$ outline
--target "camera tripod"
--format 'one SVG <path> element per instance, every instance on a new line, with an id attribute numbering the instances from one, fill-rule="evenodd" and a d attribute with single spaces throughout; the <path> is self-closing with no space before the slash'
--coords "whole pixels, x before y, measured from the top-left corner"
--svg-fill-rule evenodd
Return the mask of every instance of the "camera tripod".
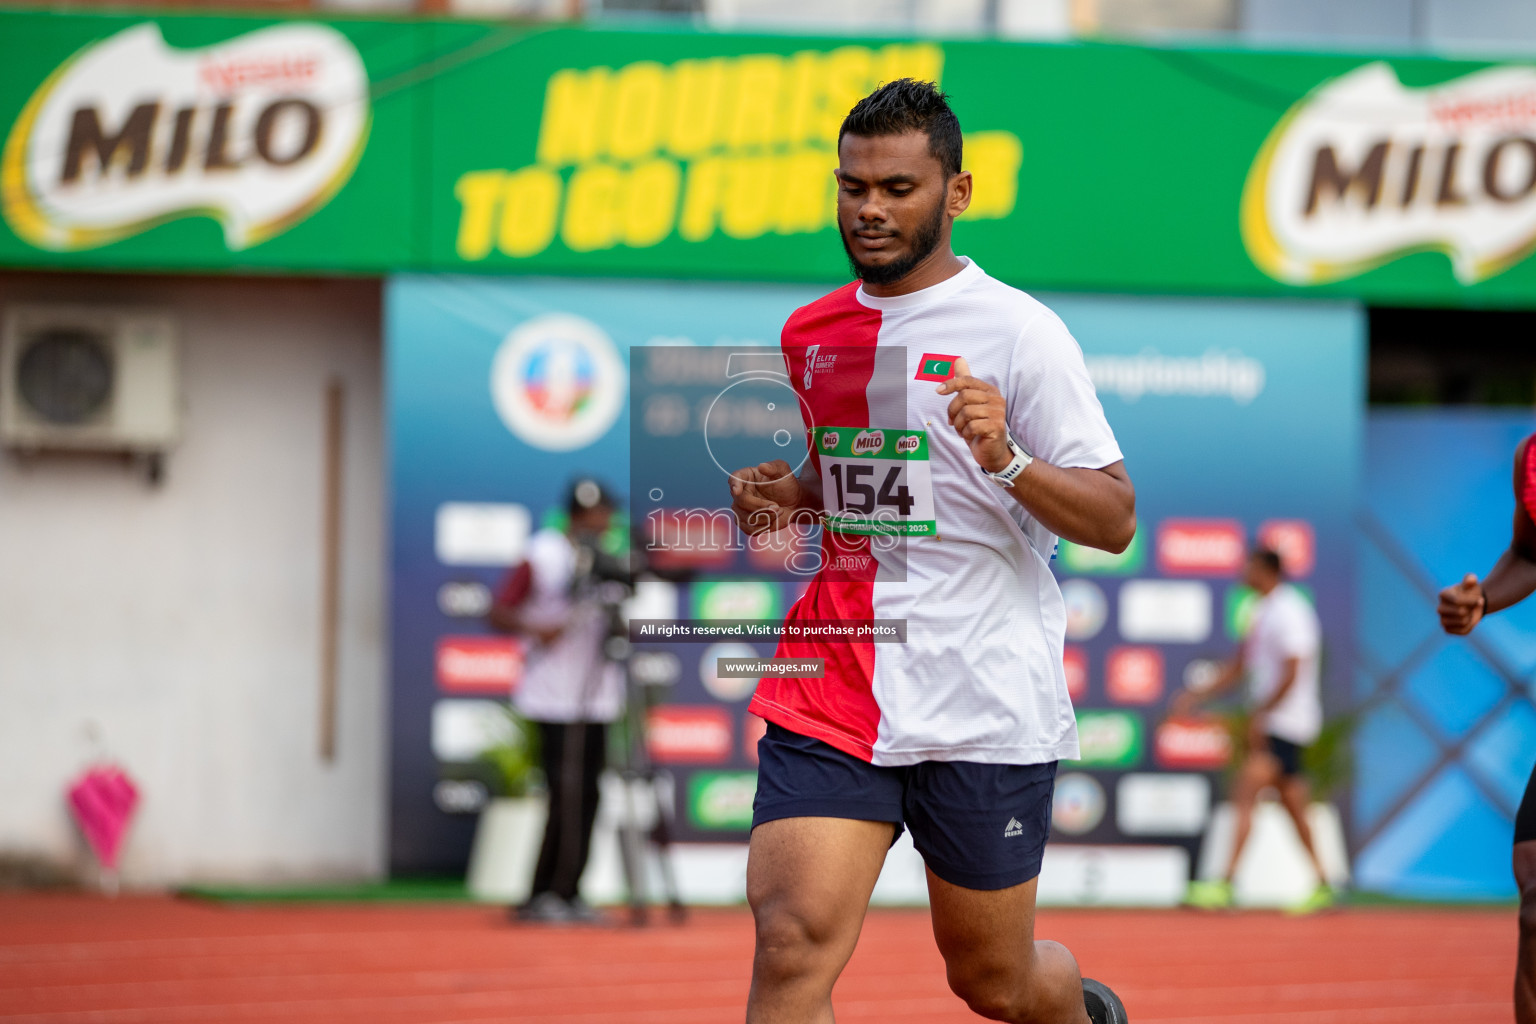
<path id="1" fill-rule="evenodd" d="M 688 911 L 681 900 L 671 848 L 675 817 L 675 791 L 670 773 L 658 770 L 650 759 L 647 743 L 647 718 L 669 684 L 638 679 L 628 639 L 612 635 L 605 645 L 605 655 L 624 670 L 628 713 L 624 720 L 624 760 L 618 771 L 624 788 L 624 802 L 619 830 L 620 852 L 626 881 L 631 926 L 642 927 L 650 923 L 650 887 L 645 856 L 648 846 L 655 851 L 670 922 L 677 924 L 685 922 Z M 654 817 L 648 829 L 644 823 Z"/>

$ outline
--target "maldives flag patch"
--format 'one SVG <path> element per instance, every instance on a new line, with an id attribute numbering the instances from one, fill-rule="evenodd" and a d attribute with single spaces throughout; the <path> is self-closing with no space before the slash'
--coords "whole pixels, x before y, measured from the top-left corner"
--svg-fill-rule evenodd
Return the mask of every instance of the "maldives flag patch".
<path id="1" fill-rule="evenodd" d="M 943 381 L 955 375 L 955 362 L 959 357 L 952 355 L 925 353 L 921 358 L 914 380 Z"/>

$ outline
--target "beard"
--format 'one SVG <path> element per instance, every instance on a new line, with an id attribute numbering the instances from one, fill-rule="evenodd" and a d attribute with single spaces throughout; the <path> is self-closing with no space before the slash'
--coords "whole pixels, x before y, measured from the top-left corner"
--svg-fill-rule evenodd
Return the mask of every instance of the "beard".
<path id="1" fill-rule="evenodd" d="M 905 276 L 932 254 L 941 240 L 945 210 L 945 196 L 941 195 L 934 203 L 932 214 L 918 226 L 905 253 L 890 262 L 871 266 L 860 263 L 849 243 L 847 230 L 839 217 L 839 234 L 853 274 L 865 283 L 881 286 L 893 284 Z"/>

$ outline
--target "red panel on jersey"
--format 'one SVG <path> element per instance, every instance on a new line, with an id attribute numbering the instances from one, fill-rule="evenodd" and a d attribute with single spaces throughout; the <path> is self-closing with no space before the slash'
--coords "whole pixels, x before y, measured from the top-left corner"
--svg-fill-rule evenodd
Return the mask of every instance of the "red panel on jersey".
<path id="1" fill-rule="evenodd" d="M 1520 502 L 1529 517 L 1536 521 L 1536 442 L 1536 434 L 1525 441 L 1523 471 L 1519 496 Z"/>
<path id="2" fill-rule="evenodd" d="M 814 420 L 805 426 L 870 427 L 867 390 L 874 372 L 875 349 L 881 322 L 881 312 L 863 306 L 856 297 L 857 283 L 852 283 L 799 310 L 786 322 L 781 341 L 793 384 Z M 759 683 L 749 709 L 769 721 L 800 734 L 819 739 L 851 755 L 871 760 L 881 714 L 872 694 L 875 649 L 872 641 L 842 642 L 783 640 L 777 645 L 776 658 L 817 657 L 825 659 L 825 677 L 818 679 L 764 677 Z M 827 619 L 873 620 L 873 582 L 877 566 L 867 537 L 852 537 L 823 532 L 822 568 L 800 600 L 790 610 L 786 620 Z M 812 464 L 820 472 L 819 457 L 812 451 Z"/>

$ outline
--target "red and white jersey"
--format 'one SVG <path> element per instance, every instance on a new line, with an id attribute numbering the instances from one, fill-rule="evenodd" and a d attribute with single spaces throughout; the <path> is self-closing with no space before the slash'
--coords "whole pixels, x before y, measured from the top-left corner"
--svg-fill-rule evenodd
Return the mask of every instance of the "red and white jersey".
<path id="1" fill-rule="evenodd" d="M 1525 440 L 1518 451 L 1521 464 L 1516 483 L 1516 497 L 1520 506 L 1532 520 L 1536 522 L 1536 442 L 1536 435 L 1532 435 Z"/>
<path id="2" fill-rule="evenodd" d="M 1058 467 L 1102 468 L 1122 459 L 1074 339 L 1056 314 L 1026 293 L 999 283 L 970 261 L 960 273 L 928 289 L 892 298 L 870 296 L 855 282 L 793 313 L 782 332 L 782 349 L 812 437 L 811 467 L 822 482 L 826 507 L 855 532 L 823 531 L 822 568 L 788 615 L 788 621 L 905 619 L 906 643 L 783 639 L 775 656 L 824 658 L 825 678 L 763 678 L 750 709 L 772 722 L 879 765 L 907 765 L 929 760 L 1027 764 L 1078 757 L 1077 732 L 1063 669 L 1065 614 L 1060 591 L 1048 567 L 1057 540 L 981 469 L 946 416 L 952 396 L 935 393 L 957 357 L 1005 395 L 1011 432 L 1032 455 Z"/>

